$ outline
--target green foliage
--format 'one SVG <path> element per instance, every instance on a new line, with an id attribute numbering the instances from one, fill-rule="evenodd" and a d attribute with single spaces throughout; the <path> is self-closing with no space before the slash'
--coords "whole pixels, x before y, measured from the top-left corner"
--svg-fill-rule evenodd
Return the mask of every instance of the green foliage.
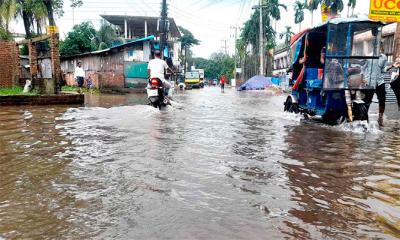
<path id="1" fill-rule="evenodd" d="M 107 49 L 109 48 L 106 43 L 102 42 L 99 44 L 98 50 L 102 50 Z"/>
<path id="2" fill-rule="evenodd" d="M 11 88 L 0 88 L 0 96 L 18 95 L 36 95 L 38 94 L 37 91 L 33 90 L 31 92 L 27 93 L 23 93 L 23 88 L 21 87 L 13 87 Z"/>
<path id="3" fill-rule="evenodd" d="M 330 8 L 331 14 L 335 15 L 340 12 L 344 9 L 344 5 L 343 0 L 322 0 L 322 2 L 326 4 Z"/>
<path id="4" fill-rule="evenodd" d="M 354 9 L 356 6 L 357 0 L 348 0 L 348 7 L 349 7 Z"/>
<path id="5" fill-rule="evenodd" d="M 112 46 L 120 45 L 126 43 L 126 40 L 125 39 L 121 37 L 118 37 L 113 41 Z"/>
<path id="6" fill-rule="evenodd" d="M 233 58 L 228 55 L 221 53 L 215 53 L 211 55 L 210 59 L 198 58 L 194 58 L 193 60 L 196 67 L 196 68 L 205 70 L 205 77 L 209 79 L 218 79 L 221 75 L 225 75 L 230 79 L 234 77 L 233 74 L 235 66 L 235 62 L 234 58 Z"/>
<path id="7" fill-rule="evenodd" d="M 21 48 L 20 49 L 20 54 L 23 55 L 29 55 L 29 49 L 27 44 L 23 44 Z"/>
<path id="8" fill-rule="evenodd" d="M 9 33 L 11 32 L 9 32 L 1 26 L 0 27 L 0 40 L 11 40 L 12 38 L 11 34 Z"/>
<path id="9" fill-rule="evenodd" d="M 125 43 L 125 40 L 117 37 L 115 27 L 107 23 L 103 22 L 98 32 L 90 22 L 85 22 L 78 25 L 75 25 L 72 31 L 68 33 L 66 38 L 60 45 L 60 52 L 62 56 L 69 56 L 93 51 L 98 50 L 103 50 L 112 47 L 111 46 Z"/>
<path id="10" fill-rule="evenodd" d="M 68 33 L 66 38 L 60 45 L 60 54 L 63 56 L 69 56 L 89 52 L 97 50 L 97 47 L 94 41 L 96 35 L 96 31 L 91 22 L 84 22 L 74 26 L 73 31 Z"/>
<path id="11" fill-rule="evenodd" d="M 62 86 L 61 91 L 64 92 L 77 92 L 78 90 L 83 93 L 89 93 L 93 94 L 98 95 L 100 94 L 100 90 L 97 88 L 89 89 L 84 87 L 79 89 L 79 87 L 75 86 Z"/>
<path id="12" fill-rule="evenodd" d="M 100 29 L 96 32 L 96 36 L 95 40 L 96 44 L 97 45 L 99 50 L 105 49 L 110 47 L 114 44 L 113 43 L 117 38 L 116 32 L 116 28 L 112 25 L 104 21 L 103 21 L 101 26 Z"/>
<path id="13" fill-rule="evenodd" d="M 285 45 L 289 45 L 290 43 L 291 38 L 294 34 L 295 33 L 291 31 L 291 27 L 289 26 L 284 27 L 286 28 L 285 32 L 281 33 L 280 36 L 281 39 L 284 39 Z"/>
<path id="14" fill-rule="evenodd" d="M 273 48 L 276 45 L 275 40 L 276 33 L 272 26 L 272 19 L 280 20 L 281 16 L 281 9 L 288 9 L 284 4 L 280 4 L 278 0 L 263 0 L 263 14 L 264 36 L 267 41 L 266 44 L 269 49 Z M 245 24 L 242 32 L 240 38 L 236 44 L 240 54 L 242 58 L 245 53 L 245 49 L 248 44 L 252 44 L 256 52 L 258 52 L 259 46 L 259 23 L 260 11 L 257 9 L 251 16 L 249 20 Z"/>
<path id="15" fill-rule="evenodd" d="M 295 23 L 297 24 L 301 24 L 304 20 L 304 10 L 306 6 L 305 3 L 303 3 L 298 0 L 295 3 L 294 9 L 295 11 Z"/>
<path id="16" fill-rule="evenodd" d="M 182 35 L 180 39 L 179 40 L 181 43 L 182 49 L 187 48 L 189 48 L 193 46 L 194 45 L 199 45 L 200 43 L 200 41 L 194 37 L 194 35 L 188 30 L 182 27 L 179 27 L 180 32 L 181 30 Z"/>
<path id="17" fill-rule="evenodd" d="M 309 1 L 305 3 L 305 8 L 309 10 L 311 12 L 313 12 L 318 9 L 319 5 L 321 4 L 321 0 L 309 0 Z"/>

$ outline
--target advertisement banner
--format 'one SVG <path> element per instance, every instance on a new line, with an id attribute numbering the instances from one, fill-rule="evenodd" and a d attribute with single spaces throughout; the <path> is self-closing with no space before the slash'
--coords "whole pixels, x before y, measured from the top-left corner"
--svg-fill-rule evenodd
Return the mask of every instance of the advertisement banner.
<path id="1" fill-rule="evenodd" d="M 400 22 L 400 0 L 370 0 L 370 6 L 369 19 L 374 20 L 386 22 Z"/>

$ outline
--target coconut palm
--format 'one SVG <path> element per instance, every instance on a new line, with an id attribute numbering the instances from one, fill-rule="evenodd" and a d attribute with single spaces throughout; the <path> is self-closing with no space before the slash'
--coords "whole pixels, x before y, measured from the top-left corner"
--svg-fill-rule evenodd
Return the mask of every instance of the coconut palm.
<path id="1" fill-rule="evenodd" d="M 323 4 L 324 2 L 330 9 L 332 15 L 336 15 L 341 12 L 344 8 L 343 0 L 323 0 Z"/>
<path id="2" fill-rule="evenodd" d="M 299 31 L 301 31 L 301 24 L 304 20 L 304 14 L 305 4 L 301 2 L 298 0 L 296 0 L 294 8 L 295 12 L 295 23 L 298 24 L 299 24 Z"/>
<path id="3" fill-rule="evenodd" d="M 347 16 L 350 17 L 350 7 L 352 10 L 351 16 L 355 15 L 354 14 L 354 10 L 356 6 L 357 0 L 348 0 L 348 5 L 347 3 L 348 9 L 348 11 Z"/>
<path id="4" fill-rule="evenodd" d="M 17 12 L 18 5 L 16 1 L 17 0 L 1 0 L 0 3 L 0 18 L 2 19 L 1 23 L 2 21 L 4 24 L 4 29 L 7 31 L 9 31 L 9 25 L 10 21 L 14 18 Z"/>
<path id="5" fill-rule="evenodd" d="M 311 26 L 313 26 L 314 18 L 314 11 L 317 10 L 321 2 L 321 0 L 309 0 L 306 4 L 306 9 L 310 11 L 311 15 Z"/>
<path id="6" fill-rule="evenodd" d="M 285 26 L 285 30 L 286 28 L 285 32 L 281 33 L 280 34 L 280 38 L 285 40 L 285 44 L 288 45 L 289 45 L 291 38 L 294 34 L 291 29 L 292 29 L 291 26 Z"/>

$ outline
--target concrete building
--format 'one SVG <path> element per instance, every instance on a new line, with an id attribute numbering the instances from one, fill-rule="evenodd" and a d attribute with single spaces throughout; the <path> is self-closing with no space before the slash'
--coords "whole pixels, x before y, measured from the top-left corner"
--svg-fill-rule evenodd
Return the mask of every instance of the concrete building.
<path id="1" fill-rule="evenodd" d="M 117 27 L 119 36 L 127 40 L 132 40 L 140 38 L 144 38 L 150 36 L 156 36 L 155 42 L 159 42 L 159 33 L 158 29 L 159 21 L 159 17 L 130 16 L 126 15 L 101 15 L 102 18 L 113 25 Z M 164 54 L 169 56 L 175 66 L 180 66 L 179 55 L 181 49 L 181 45 L 179 41 L 181 34 L 173 18 L 169 18 L 168 21 L 169 32 L 168 37 L 168 54 Z M 157 43 L 153 46 L 157 49 Z"/>

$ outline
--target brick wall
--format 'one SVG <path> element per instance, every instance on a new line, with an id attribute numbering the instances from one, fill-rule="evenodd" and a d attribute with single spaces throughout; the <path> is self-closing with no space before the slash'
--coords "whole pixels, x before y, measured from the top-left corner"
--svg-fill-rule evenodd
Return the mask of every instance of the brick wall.
<path id="1" fill-rule="evenodd" d="M 102 72 L 86 71 L 85 85 L 86 87 L 86 80 L 90 74 L 95 88 L 103 89 L 104 88 L 124 88 L 125 86 L 125 78 L 123 73 L 107 72 Z M 77 86 L 76 82 L 74 78 L 74 73 L 64 73 L 63 78 L 65 82 L 66 85 L 71 86 Z"/>
<path id="2" fill-rule="evenodd" d="M 19 79 L 20 66 L 19 55 L 19 49 L 14 41 L 0 41 L 0 87 L 12 87 L 18 85 Z"/>
<path id="3" fill-rule="evenodd" d="M 55 89 L 54 90 L 55 93 L 58 93 L 60 86 L 61 76 L 61 65 L 60 61 L 59 44 L 59 34 L 55 33 L 52 33 L 51 36 L 50 40 L 51 46 L 51 50 L 52 66 Z"/>

